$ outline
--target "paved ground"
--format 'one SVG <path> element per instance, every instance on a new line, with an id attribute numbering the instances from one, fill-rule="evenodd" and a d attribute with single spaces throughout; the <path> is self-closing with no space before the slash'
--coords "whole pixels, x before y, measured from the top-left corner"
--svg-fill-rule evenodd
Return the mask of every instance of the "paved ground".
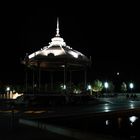
<path id="1" fill-rule="evenodd" d="M 59 140 L 57 139 L 64 140 L 71 140 L 71 138 L 70 138 L 56 134 L 50 132 L 37 129 L 28 127 L 26 126 L 21 126 L 23 127 L 17 130 L 7 131 L 6 129 L 6 132 L 2 132 L 1 130 L 1 134 L 0 138 L 1 137 L 0 139 L 3 140 L 10 140 L 8 139 L 17 140 L 28 140 L 26 139 L 35 140 Z"/>
<path id="2" fill-rule="evenodd" d="M 11 122 L 11 118 L 8 116 L 4 116 L 0 114 L 0 140 L 29 140 L 27 139 L 34 140 L 88 140 L 86 139 L 91 140 L 93 139 L 98 140 L 122 140 L 124 139 L 114 138 L 113 137 L 104 135 L 96 134 L 93 133 L 91 138 L 89 135 L 80 135 L 77 137 L 76 135 L 76 138 L 72 136 L 73 137 L 69 137 L 64 135 L 60 135 L 56 133 L 53 133 L 49 131 L 36 128 L 30 126 L 24 125 L 19 124 L 15 126 L 15 124 L 12 128 Z M 83 136 L 85 137 L 82 137 Z"/>
<path id="3" fill-rule="evenodd" d="M 31 140 L 88 140 L 86 139 L 91 140 L 93 139 L 98 140 L 123 140 L 125 139 L 114 138 L 110 136 L 106 136 L 97 134 L 92 134 L 92 138 L 88 136 L 86 137 L 81 138 L 83 137 L 76 138 L 70 137 L 69 137 L 62 135 L 58 135 L 60 134 L 53 133 L 49 131 L 43 130 L 28 126 L 22 125 L 21 125 L 16 128 L 12 128 L 12 129 L 10 128 L 2 127 L 2 125 L 0 125 L 1 126 L 0 129 L 0 139 L 3 140 L 7 140 L 11 139 L 12 140 L 26 140 L 30 139 Z"/>
<path id="4" fill-rule="evenodd" d="M 17 125 L 12 127 L 11 122 L 11 118 L 7 116 L 2 116 L 4 115 L 0 114 L 0 140 L 26 140 L 30 139 L 31 140 L 72 140 L 71 138 L 64 136 L 52 133 L 48 131 L 39 129 L 32 127 L 24 125 Z"/>
<path id="5" fill-rule="evenodd" d="M 18 140 L 24 140 L 28 139 L 35 140 L 59 140 L 57 139 L 64 140 L 76 140 L 73 138 L 71 138 L 54 133 L 48 131 L 35 128 L 29 126 L 21 125 L 20 123 L 20 125 L 16 123 L 16 117 L 14 120 L 14 126 L 12 122 L 13 122 L 12 112 L 10 110 L 6 112 L 4 112 L 2 111 L 4 110 L 0 111 L 0 140 L 7 140 L 11 139 Z M 82 110 L 91 112 L 92 111 L 100 111 L 104 108 L 104 103 L 109 103 L 107 106 L 106 111 L 108 111 L 112 109 L 110 108 L 114 106 L 113 110 L 114 109 L 116 109 L 116 103 L 118 108 L 119 107 L 118 104 L 124 105 L 123 107 L 131 105 L 133 105 L 132 108 L 139 106 L 140 108 L 140 103 L 136 101 L 137 102 L 131 102 L 131 100 L 126 100 L 128 99 L 120 97 L 118 98 L 108 98 L 100 99 L 104 102 L 101 102 L 101 104 L 94 105 L 93 107 L 88 107 L 88 109 L 80 108 L 82 107 L 77 107 L 77 110 L 82 111 Z M 104 137 L 98 135 L 97 137 L 96 133 L 94 136 L 93 134 L 93 138 L 97 140 L 107 140 L 112 139 L 114 140 L 114 138 Z M 43 114 L 38 112 L 38 110 L 36 114 L 35 111 L 28 111 L 26 112 L 27 116 L 35 117 L 35 116 L 39 115 Z M 96 110 L 96 106 L 97 107 L 101 110 Z M 63 113 L 63 109 L 65 110 L 65 108 L 62 109 L 61 107 L 61 110 Z M 59 109 L 55 112 L 60 111 Z M 126 106 L 124 103 L 125 100 Z M 50 109 L 50 113 L 52 113 L 51 111 Z M 46 115 L 49 113 L 47 112 L 48 113 L 44 115 Z M 128 107 L 131 108 L 131 107 L 132 106 Z M 105 106 L 106 108 L 106 105 Z M 120 107 L 121 109 L 121 106 Z"/>

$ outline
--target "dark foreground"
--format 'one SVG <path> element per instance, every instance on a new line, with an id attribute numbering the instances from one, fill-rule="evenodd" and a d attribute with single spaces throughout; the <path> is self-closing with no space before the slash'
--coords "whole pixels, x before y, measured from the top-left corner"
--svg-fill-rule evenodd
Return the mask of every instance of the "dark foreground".
<path id="1" fill-rule="evenodd" d="M 62 108 L 53 109 L 51 114 L 48 111 L 43 114 L 38 115 L 34 113 L 27 114 L 24 112 L 23 114 L 19 112 L 12 115 L 12 112 L 6 112 L 0 111 L 0 140 L 7 140 L 11 139 L 16 140 L 24 140 L 28 139 L 35 140 L 59 140 L 57 139 L 66 140 L 93 140 L 91 139 L 100 140 L 140 140 L 140 135 L 138 130 L 140 129 L 140 116 L 139 101 L 134 102 L 130 101 L 126 101 L 119 98 L 120 99 L 110 99 L 106 102 L 102 102 L 98 104 L 84 105 L 70 107 Z M 20 119 L 27 120 L 33 122 L 38 125 L 37 127 L 33 126 L 29 126 L 28 124 L 20 123 L 19 122 Z M 39 127 L 39 123 L 46 124 L 41 128 Z M 49 130 L 43 127 L 49 126 Z M 67 114 L 71 114 L 70 116 Z"/>
<path id="2" fill-rule="evenodd" d="M 10 120 L 9 119 L 11 118 L 6 118 L 8 117 L 1 119 L 0 120 L 0 140 L 29 140 L 27 139 L 34 140 L 59 140 L 57 139 L 64 140 L 71 140 L 71 138 L 64 136 L 56 134 L 53 133 L 45 130 L 43 130 L 36 128 L 24 125 L 18 124 L 17 124 L 12 127 L 11 124 Z"/>
<path id="3" fill-rule="evenodd" d="M 48 120 L 44 118 L 45 119 L 30 119 L 30 121 L 35 121 L 35 122 L 39 121 L 52 126 L 56 133 L 54 133 L 51 131 L 47 131 L 46 129 L 42 129 L 27 125 L 20 124 L 14 120 L 14 124 L 11 123 L 11 118 L 6 116 L 3 119 L 1 115 L 0 124 L 0 139 L 3 140 L 10 140 L 8 139 L 17 140 L 24 140 L 28 139 L 35 140 L 59 140 L 57 139 L 64 140 L 93 140 L 91 139 L 100 140 L 138 140 L 140 139 L 140 135 L 138 130 L 140 129 L 140 124 L 139 115 L 135 122 L 131 122 L 129 119 L 129 116 L 118 117 L 109 115 L 109 116 L 102 117 L 91 119 L 93 118 L 87 118 L 89 119 L 83 118 L 79 119 L 79 118 L 72 119 L 70 118 L 64 118 L 57 120 L 52 120 L 48 122 Z M 64 133 L 69 133 L 70 137 L 66 134 Z"/>
<path id="4" fill-rule="evenodd" d="M 1 134 L 0 139 L 3 140 L 10 140 L 8 139 L 17 140 L 24 140 L 28 139 L 33 140 L 59 140 L 57 139 L 64 140 L 70 140 L 72 139 L 65 136 L 60 135 L 52 133 L 48 131 L 45 131 L 34 128 L 27 126 L 20 126 L 20 128 L 11 130 L 12 131 L 8 130 L 10 131 L 4 130 L 7 132 L 3 132 L 1 129 Z"/>

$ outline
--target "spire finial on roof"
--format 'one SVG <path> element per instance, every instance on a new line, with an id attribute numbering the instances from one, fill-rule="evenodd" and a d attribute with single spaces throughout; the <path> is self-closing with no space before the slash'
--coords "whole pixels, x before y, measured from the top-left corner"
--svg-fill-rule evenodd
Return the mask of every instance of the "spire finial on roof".
<path id="1" fill-rule="evenodd" d="M 57 16 L 57 25 L 56 32 L 56 36 L 60 36 L 59 31 L 59 18 Z"/>

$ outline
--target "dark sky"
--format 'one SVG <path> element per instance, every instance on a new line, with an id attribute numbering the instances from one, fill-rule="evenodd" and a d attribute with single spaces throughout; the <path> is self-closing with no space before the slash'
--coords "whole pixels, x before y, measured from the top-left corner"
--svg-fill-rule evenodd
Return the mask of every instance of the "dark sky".
<path id="1" fill-rule="evenodd" d="M 139 70 L 140 72 L 139 63 L 139 49 L 138 51 L 140 45 L 139 40 L 139 31 L 140 33 L 139 24 L 140 26 L 138 10 L 136 4 L 131 5 L 131 3 L 109 4 L 99 4 L 88 7 L 75 6 L 69 8 L 65 6 L 59 7 L 51 7 L 48 5 L 41 7 L 24 6 L 7 7 L 3 11 L 1 18 L 1 43 L 0 60 L 1 64 L 0 73 L 0 81 L 5 82 L 22 82 L 24 77 L 23 70 L 24 67 L 20 64 L 20 59 L 23 59 L 26 53 L 31 53 L 38 50 L 49 43 L 52 37 L 54 37 L 56 28 L 56 19 L 58 15 L 60 22 L 60 34 L 64 39 L 66 43 L 74 49 L 81 52 L 89 57 L 91 56 L 93 61 L 92 67 L 90 71 L 93 79 L 98 78 L 113 78 L 116 76 L 116 72 L 120 71 L 120 77 L 125 80 L 129 80 L 136 81 L 140 82 L 139 77 L 140 77 Z"/>

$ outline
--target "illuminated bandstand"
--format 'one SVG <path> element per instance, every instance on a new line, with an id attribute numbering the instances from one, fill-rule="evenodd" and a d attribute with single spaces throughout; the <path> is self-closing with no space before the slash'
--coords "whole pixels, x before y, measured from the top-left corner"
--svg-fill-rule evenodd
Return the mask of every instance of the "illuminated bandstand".
<path id="1" fill-rule="evenodd" d="M 89 59 L 83 54 L 77 51 L 66 45 L 63 38 L 61 37 L 60 36 L 59 25 L 59 21 L 57 17 L 57 25 L 55 38 L 54 36 L 51 40 L 51 41 L 48 46 L 46 46 L 35 52 L 31 54 L 25 56 L 23 63 L 25 64 L 26 68 L 27 69 L 31 69 L 33 74 L 29 74 L 28 71 L 29 70 L 26 70 L 26 89 L 27 93 L 29 90 L 29 86 L 28 84 L 29 80 L 29 76 L 31 77 L 31 75 L 32 75 L 32 91 L 35 91 L 35 87 L 37 89 L 38 93 L 41 93 L 42 92 L 41 87 L 42 83 L 42 72 L 46 72 L 47 71 L 51 73 L 49 74 L 53 74 L 53 72 L 60 71 L 63 73 L 63 88 L 65 89 L 65 93 L 67 93 L 67 82 L 68 76 L 70 76 L 69 79 L 71 79 L 72 74 L 73 71 L 83 71 L 84 75 L 83 73 L 85 87 L 86 87 L 87 81 L 87 66 L 88 68 L 91 64 L 91 59 Z M 53 76 L 51 76 L 51 86 L 53 90 Z M 71 74 L 67 74 L 68 72 L 71 73 Z M 34 75 L 36 74 L 37 76 Z"/>

